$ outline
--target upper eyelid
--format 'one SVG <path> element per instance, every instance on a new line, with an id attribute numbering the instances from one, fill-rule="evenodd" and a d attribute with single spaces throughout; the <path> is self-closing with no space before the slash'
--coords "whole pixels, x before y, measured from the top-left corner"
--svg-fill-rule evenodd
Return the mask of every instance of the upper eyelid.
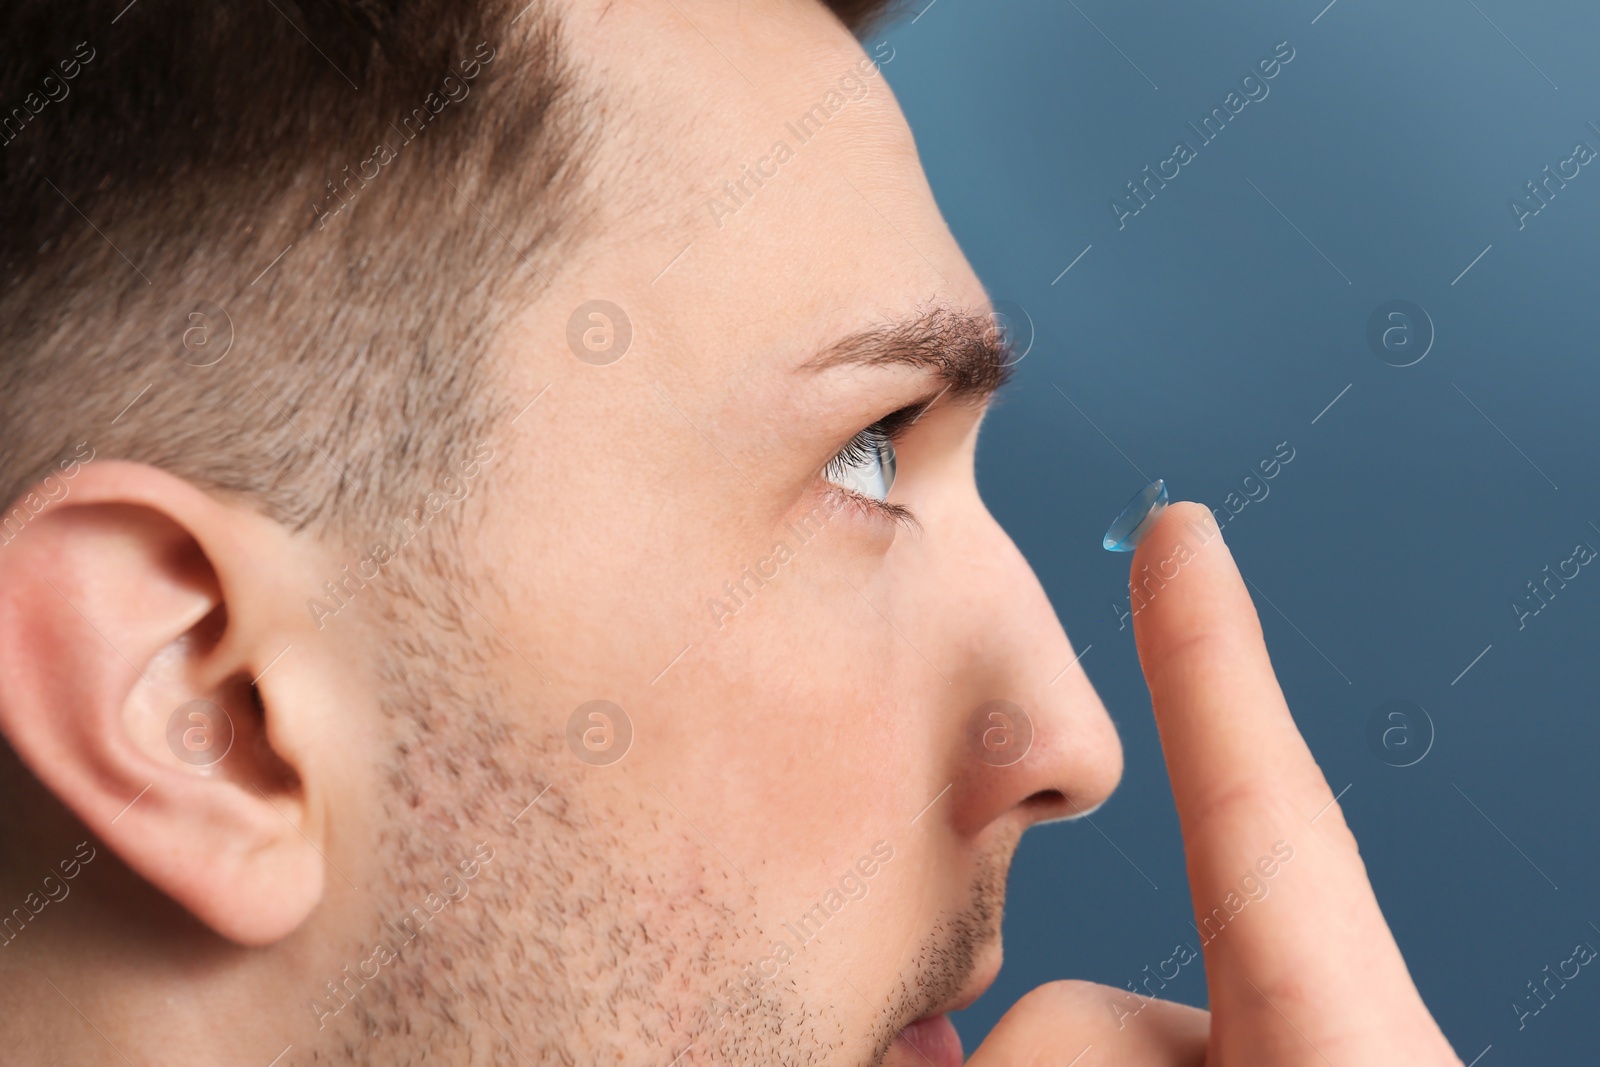
<path id="1" fill-rule="evenodd" d="M 937 393 L 902 406 L 858 429 L 837 449 L 829 461 L 829 465 L 864 436 L 871 434 L 880 435 L 892 442 L 898 441 L 908 429 L 926 415 L 949 390 L 948 385 Z"/>
<path id="2" fill-rule="evenodd" d="M 837 451 L 841 451 L 864 433 L 876 429 L 892 441 L 896 440 L 913 425 L 941 405 L 941 399 L 947 404 L 982 410 L 990 405 L 1001 388 L 1010 381 L 1015 363 L 999 365 L 994 379 L 989 386 L 978 388 L 963 388 L 961 383 L 941 376 L 935 379 L 943 383 L 938 389 L 901 406 L 856 430 Z"/>
<path id="3" fill-rule="evenodd" d="M 935 404 L 948 390 L 948 386 L 934 396 L 918 400 L 903 406 L 876 420 L 869 428 L 875 427 L 886 436 L 893 440 L 927 414 Z"/>

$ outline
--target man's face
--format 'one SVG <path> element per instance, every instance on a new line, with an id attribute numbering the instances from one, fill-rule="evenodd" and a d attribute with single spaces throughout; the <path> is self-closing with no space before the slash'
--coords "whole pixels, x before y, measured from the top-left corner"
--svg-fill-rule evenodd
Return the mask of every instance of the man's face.
<path id="1" fill-rule="evenodd" d="M 504 394 L 516 418 L 493 430 L 480 508 L 464 539 L 485 639 L 452 685 L 505 725 L 477 756 L 433 738 L 407 756 L 422 799 L 406 812 L 405 851 L 451 863 L 490 843 L 476 899 L 438 937 L 471 960 L 437 991 L 529 1058 L 563 1047 L 579 1062 L 871 1063 L 943 1063 L 924 1030 L 926 1057 L 895 1036 L 909 1022 L 970 1003 L 996 974 L 1005 873 L 1020 834 L 1033 823 L 1093 809 L 1116 784 L 1122 756 L 1111 725 L 1029 567 L 983 506 L 974 481 L 974 449 L 992 367 L 975 366 L 988 301 L 935 207 L 908 130 L 880 69 L 891 49 L 863 49 L 817 4 L 714 5 L 578 3 L 569 18 L 574 51 L 605 89 L 607 137 L 591 167 L 600 210 L 581 258 L 540 267 L 555 280 L 499 339 Z M 894 515 L 828 482 L 823 469 L 860 431 L 906 408 L 895 445 L 899 466 L 888 500 L 915 516 Z M 939 327 L 914 356 L 862 365 L 835 346 L 859 332 L 921 320 Z M 400 896 L 435 890 L 432 867 L 392 879 Z M 994 700 L 1012 701 L 1027 717 L 990 718 Z M 495 776 L 461 770 L 471 758 L 494 763 Z"/>

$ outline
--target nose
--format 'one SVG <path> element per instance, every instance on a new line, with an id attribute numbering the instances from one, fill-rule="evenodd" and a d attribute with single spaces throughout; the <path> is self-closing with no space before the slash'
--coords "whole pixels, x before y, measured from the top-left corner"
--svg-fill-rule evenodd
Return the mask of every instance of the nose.
<path id="1" fill-rule="evenodd" d="M 959 673 L 953 675 L 945 709 L 951 779 L 957 792 L 951 809 L 959 832 L 972 835 L 1001 820 L 1020 822 L 1019 831 L 1037 823 L 1089 813 L 1107 799 L 1121 777 L 1124 757 L 1115 728 L 1030 565 L 992 516 L 978 503 L 940 560 L 944 617 L 953 621 L 949 637 Z"/>

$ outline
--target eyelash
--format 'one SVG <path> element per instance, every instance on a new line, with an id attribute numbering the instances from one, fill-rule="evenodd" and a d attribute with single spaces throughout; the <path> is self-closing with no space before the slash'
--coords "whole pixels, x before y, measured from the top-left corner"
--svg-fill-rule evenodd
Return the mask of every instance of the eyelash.
<path id="1" fill-rule="evenodd" d="M 894 442 L 931 407 L 933 400 L 914 403 L 889 414 L 857 432 L 824 467 L 822 473 L 825 480 L 831 475 L 836 476 L 848 467 L 871 457 L 882 442 Z M 906 506 L 875 499 L 829 481 L 830 489 L 841 493 L 852 503 L 873 514 L 888 518 L 910 529 L 920 529 L 920 524 L 915 515 Z"/>

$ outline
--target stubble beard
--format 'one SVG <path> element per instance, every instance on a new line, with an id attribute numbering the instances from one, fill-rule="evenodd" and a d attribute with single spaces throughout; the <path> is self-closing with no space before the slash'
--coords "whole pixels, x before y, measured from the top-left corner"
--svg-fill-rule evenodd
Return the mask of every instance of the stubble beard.
<path id="1" fill-rule="evenodd" d="M 695 1064 L 769 1064 L 791 1067 L 880 1067 L 901 1027 L 945 1003 L 969 981 L 983 949 L 998 940 L 1012 839 L 981 857 L 963 910 L 933 917 L 920 944 L 906 953 L 892 989 L 852 989 L 847 975 L 809 973 L 804 960 L 759 987 L 737 1012 L 717 1012 L 718 996 L 731 977 L 769 949 L 746 885 L 686 832 L 676 841 L 646 806 L 597 789 L 598 774 L 572 758 L 561 735 L 537 735 L 525 724 L 566 719 L 494 684 L 493 645 L 478 643 L 475 651 L 413 648 L 405 658 L 392 656 L 384 680 L 393 739 L 385 823 L 376 845 L 384 869 L 365 946 L 387 937 L 396 956 L 324 1030 L 312 1061 L 366 1065 L 477 1063 L 573 1065 L 598 1062 L 685 1067 Z M 398 938 L 392 919 L 429 897 L 451 871 L 465 888 L 412 939 Z M 494 855 L 471 879 L 460 878 L 462 860 L 484 844 Z"/>

